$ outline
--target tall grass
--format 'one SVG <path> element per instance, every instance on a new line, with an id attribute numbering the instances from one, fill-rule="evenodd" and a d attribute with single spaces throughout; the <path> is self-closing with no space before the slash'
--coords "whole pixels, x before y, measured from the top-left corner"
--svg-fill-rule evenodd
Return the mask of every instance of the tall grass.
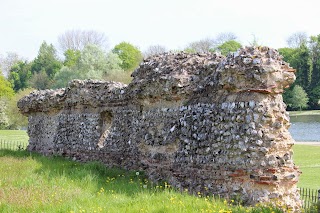
<path id="1" fill-rule="evenodd" d="M 45 157 L 25 151 L 16 151 L 0 150 L 0 212 L 273 212 L 281 212 L 281 211 L 263 207 L 247 208 L 235 205 L 226 201 L 215 199 L 211 197 L 204 197 L 200 194 L 192 196 L 186 192 L 177 192 L 167 185 L 152 186 L 141 172 L 109 169 L 97 162 L 82 164 L 58 157 Z M 294 161 L 300 168 L 302 172 L 298 186 L 308 188 L 319 189 L 320 159 L 320 147 L 304 145 L 294 145 Z M 25 131 L 0 130 L 0 139 L 26 141 L 28 137 Z"/>
<path id="2" fill-rule="evenodd" d="M 141 172 L 116 169 L 109 169 L 102 165 L 96 162 L 83 164 L 56 157 L 45 157 L 25 151 L 16 151 L 0 150 L 0 212 L 116 212 L 172 212 L 176 213 L 181 212 L 225 212 L 281 212 L 280 210 L 264 207 L 247 208 L 239 205 L 233 205 L 234 201 L 228 201 L 205 197 L 200 193 L 194 196 L 189 195 L 187 191 L 183 192 L 179 192 L 173 189 L 167 184 L 152 186 Z"/>

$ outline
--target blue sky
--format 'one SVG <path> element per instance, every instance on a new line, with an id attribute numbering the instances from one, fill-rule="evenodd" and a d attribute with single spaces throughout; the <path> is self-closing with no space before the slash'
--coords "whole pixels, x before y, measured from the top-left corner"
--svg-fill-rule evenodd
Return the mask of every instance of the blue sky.
<path id="1" fill-rule="evenodd" d="M 159 0 L 76 0 L 55 0 L 51 1 L 45 0 L 0 0 L 0 54 L 4 54 L 9 51 L 14 52 L 30 60 L 36 57 L 40 45 L 44 40 L 57 46 L 57 37 L 68 30 L 76 29 L 89 30 L 95 30 L 106 34 L 111 48 L 122 41 L 126 41 L 138 46 L 143 52 L 148 46 L 158 44 L 163 45 L 170 49 L 183 49 L 188 43 L 208 37 L 213 37 L 222 32 L 234 32 L 238 37 L 240 42 L 245 45 L 252 41 L 254 35 L 262 45 L 278 48 L 286 45 L 286 38 L 295 32 L 303 31 L 310 35 L 320 34 L 319 24 L 320 20 L 320 14 L 317 0 L 293 1 L 270 0 L 266 1 L 248 0 Z"/>

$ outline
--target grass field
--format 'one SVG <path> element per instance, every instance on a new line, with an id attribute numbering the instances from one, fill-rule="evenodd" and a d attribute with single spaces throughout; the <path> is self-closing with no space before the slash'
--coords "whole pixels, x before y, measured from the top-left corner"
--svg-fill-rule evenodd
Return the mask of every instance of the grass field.
<path id="1" fill-rule="evenodd" d="M 289 111 L 290 116 L 294 116 L 305 115 L 320 115 L 320 110 L 306 110 L 304 111 Z"/>
<path id="2" fill-rule="evenodd" d="M 299 180 L 298 185 L 300 187 L 315 189 L 320 189 L 320 146 L 298 145 L 294 145 L 294 154 L 293 158 L 296 165 L 298 165 L 302 173 Z"/>
<path id="3" fill-rule="evenodd" d="M 235 205 L 233 201 L 218 200 L 211 197 L 205 197 L 200 193 L 194 196 L 188 194 L 187 191 L 183 192 L 178 192 L 165 183 L 161 185 L 151 186 L 141 173 L 135 171 L 131 172 L 115 169 L 108 169 L 104 166 L 98 163 L 90 163 L 82 164 L 57 157 L 45 157 L 35 154 L 31 154 L 26 151 L 16 151 L 0 150 L 0 212 L 70 212 L 149 212 L 172 212 L 176 213 L 181 212 L 217 212 L 221 213 L 240 212 L 282 212 L 266 207 L 256 207 L 252 208 Z"/>
<path id="4" fill-rule="evenodd" d="M 4 148 L 15 149 L 15 150 L 20 149 L 24 149 L 27 147 L 28 143 L 28 138 L 29 138 L 26 131 L 16 130 L 0 130 L 0 147 Z"/>
<path id="5" fill-rule="evenodd" d="M 122 170 L 108 169 L 97 163 L 93 163 L 81 164 L 58 157 L 45 157 L 35 154 L 31 154 L 26 151 L 16 151 L 0 150 L 0 212 L 176 212 L 273 212 L 269 209 L 262 210 L 257 207 L 252 209 L 226 203 L 226 201 L 216 200 L 211 197 L 204 197 L 200 194 L 196 196 L 192 196 L 185 192 L 178 192 L 172 189 L 167 184 L 155 186 L 151 186 L 141 173 L 131 172 Z M 294 161 L 300 168 L 302 172 L 298 186 L 308 188 L 319 189 L 320 159 L 320 147 L 304 145 L 294 145 Z M 10 140 L 16 137 L 25 140 L 27 139 L 25 132 L 12 132 L 0 131 L 0 137 Z"/>
<path id="6" fill-rule="evenodd" d="M 28 143 L 27 142 L 29 137 L 26 131 L 18 130 L 0 130 L 0 140 L 9 141 L 19 141 Z"/>

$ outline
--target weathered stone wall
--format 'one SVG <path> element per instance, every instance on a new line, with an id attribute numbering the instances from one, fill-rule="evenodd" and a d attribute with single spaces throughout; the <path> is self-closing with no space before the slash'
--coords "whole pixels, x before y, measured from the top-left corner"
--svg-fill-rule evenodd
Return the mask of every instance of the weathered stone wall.
<path id="1" fill-rule="evenodd" d="M 74 80 L 66 89 L 56 90 L 36 91 L 20 100 L 18 104 L 21 112 L 29 116 L 29 150 L 49 155 L 58 154 L 82 161 L 98 160 L 109 166 L 114 166 L 130 169 L 143 169 L 153 182 L 165 180 L 180 190 L 186 189 L 194 193 L 217 194 L 227 197 L 238 196 L 249 204 L 277 201 L 296 211 L 301 207 L 296 185 L 300 173 L 292 161 L 292 150 L 293 140 L 288 131 L 289 117 L 282 99 L 282 91 L 295 80 L 294 70 L 283 61 L 276 50 L 265 47 L 259 48 L 246 48 L 226 57 L 214 54 L 167 53 L 146 59 L 132 75 L 134 80 L 127 86 L 117 82 L 85 81 Z"/>

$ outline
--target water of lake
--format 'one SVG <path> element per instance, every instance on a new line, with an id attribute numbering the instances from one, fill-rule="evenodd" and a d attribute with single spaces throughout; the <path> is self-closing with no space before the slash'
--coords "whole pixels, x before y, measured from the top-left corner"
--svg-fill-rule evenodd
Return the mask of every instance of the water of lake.
<path id="1" fill-rule="evenodd" d="M 297 141 L 319 141 L 320 143 L 320 115 L 301 115 L 297 116 L 290 116 L 290 120 L 292 124 L 290 128 L 289 127 L 289 131 L 294 139 Z"/>

